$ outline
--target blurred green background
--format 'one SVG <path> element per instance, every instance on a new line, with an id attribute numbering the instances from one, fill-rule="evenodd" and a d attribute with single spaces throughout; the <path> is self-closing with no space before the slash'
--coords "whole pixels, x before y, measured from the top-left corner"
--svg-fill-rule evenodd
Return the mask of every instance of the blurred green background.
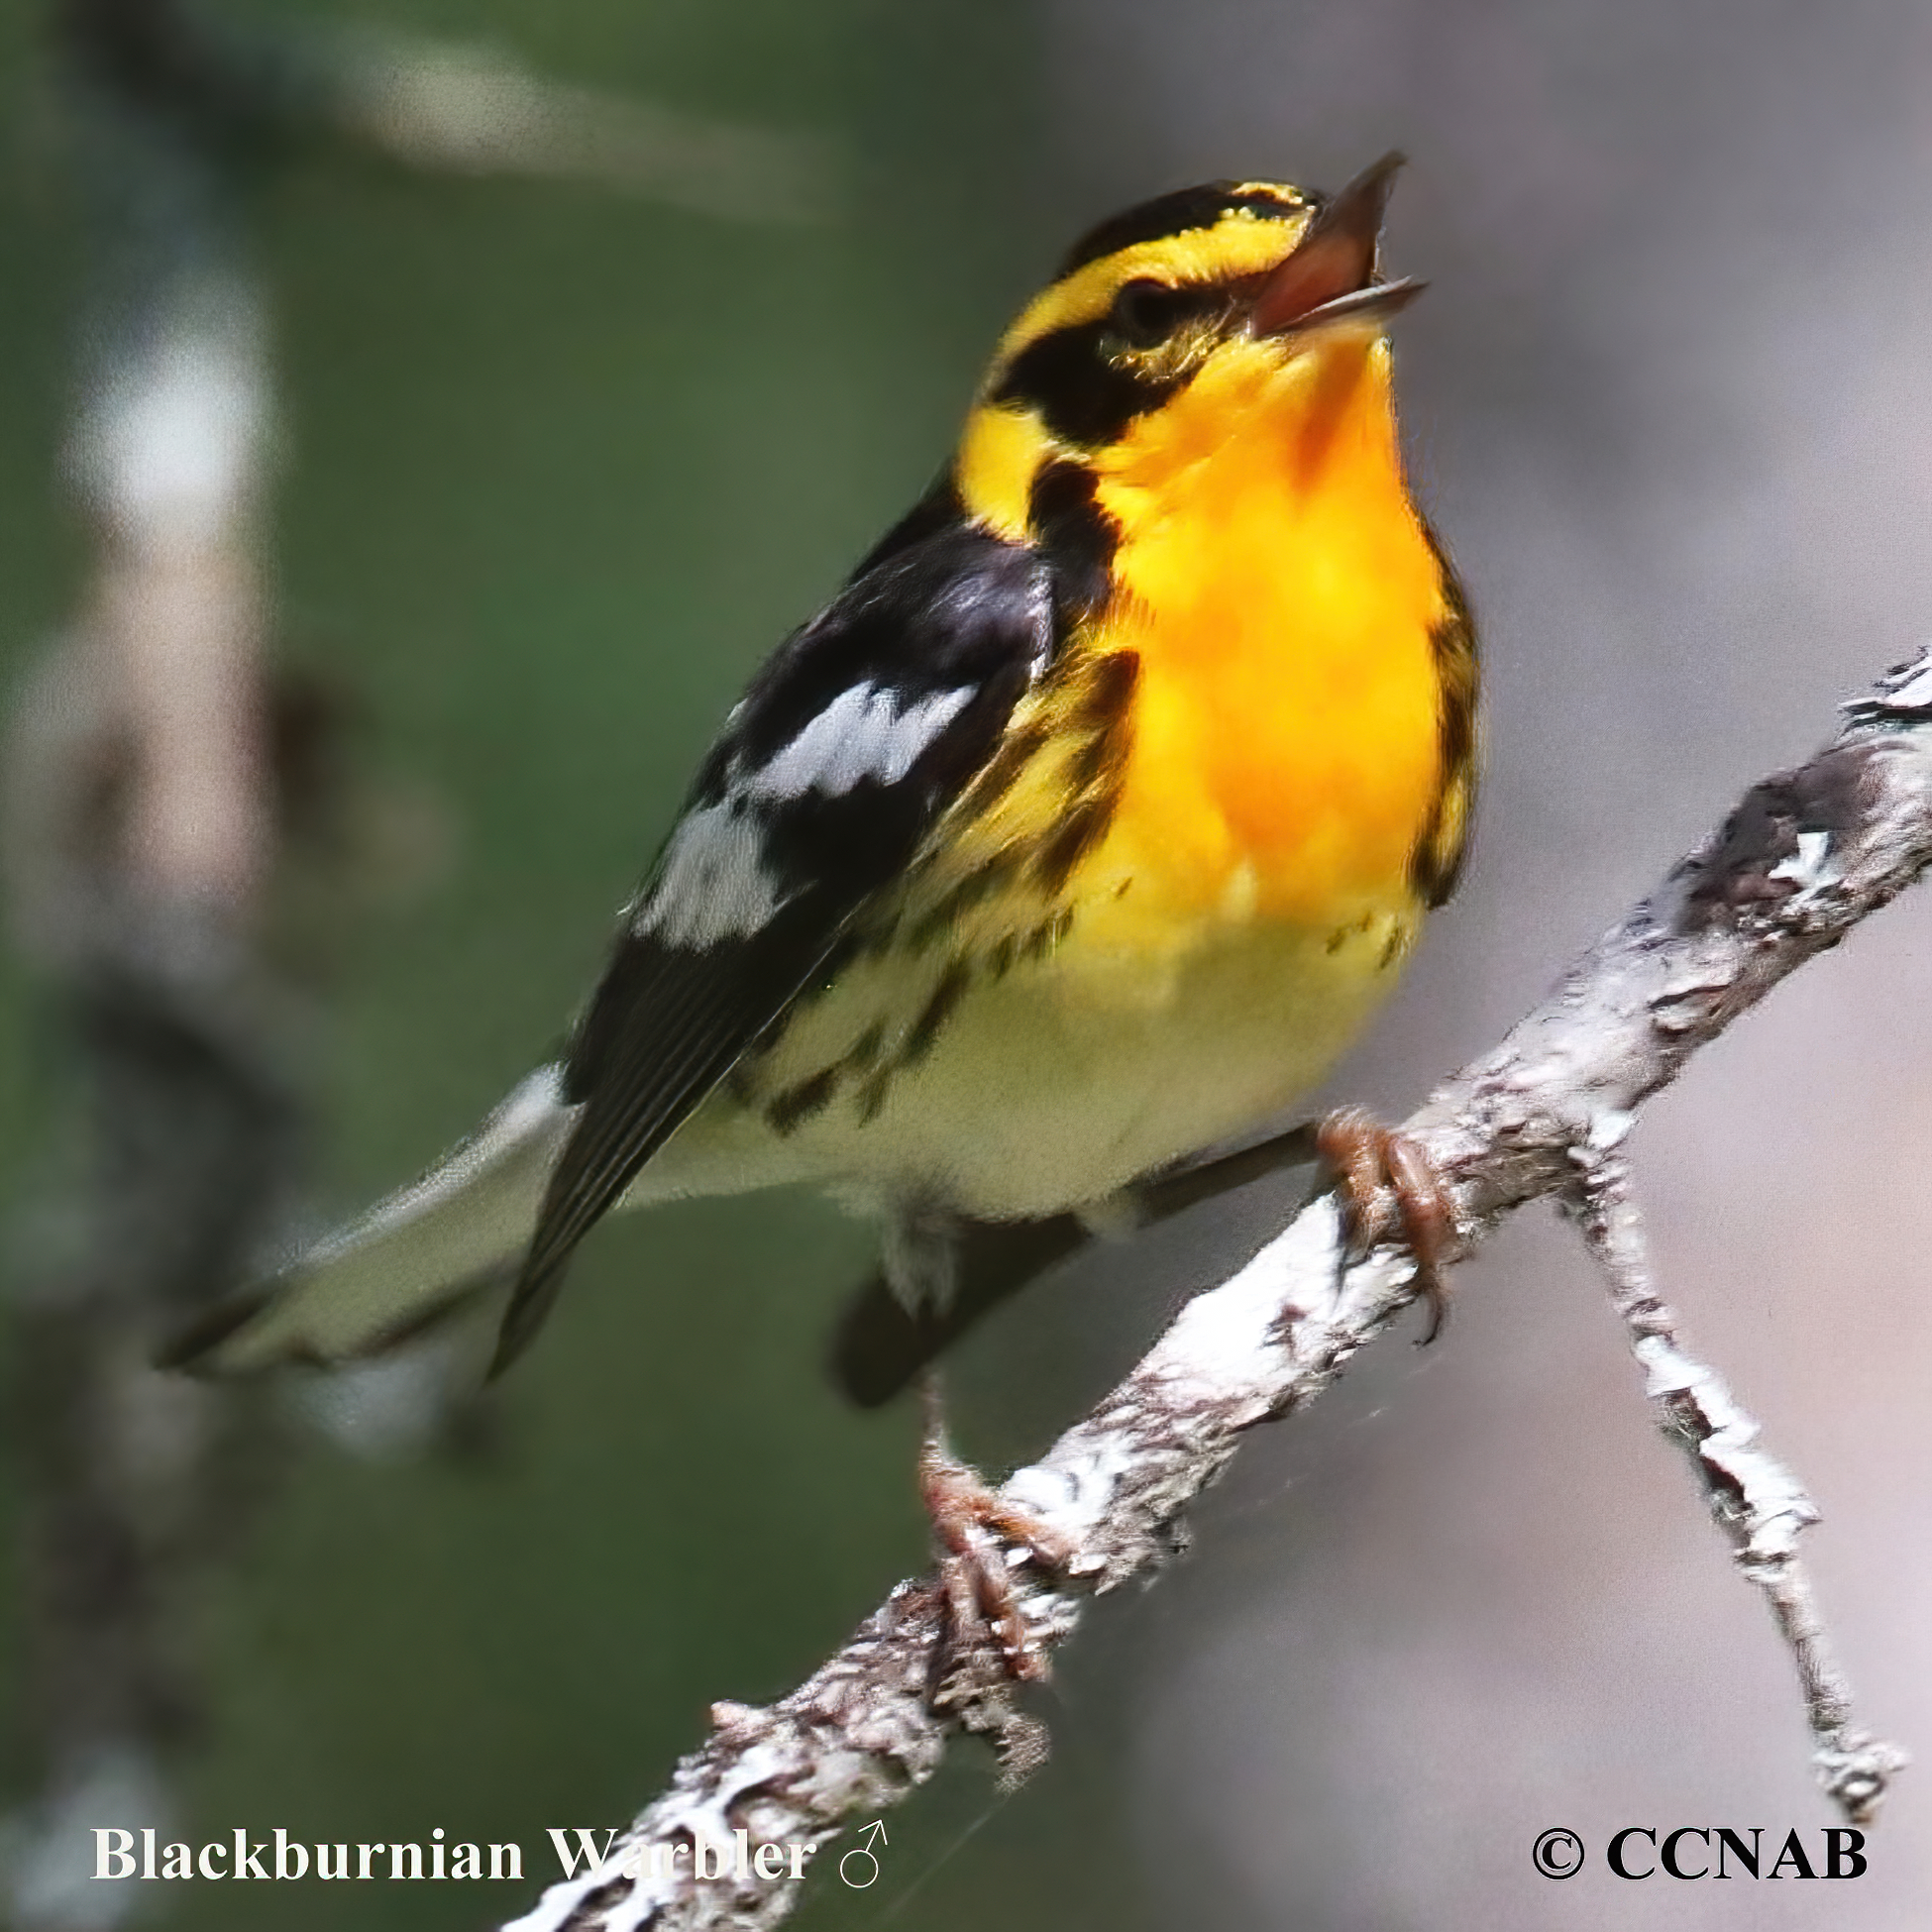
<path id="1" fill-rule="evenodd" d="M 1807 755 L 1846 697 L 1924 636 L 1932 593 L 1932 392 L 1922 319 L 1932 306 L 1932 14 L 1871 0 L 1004 0 L 893 7 L 880 0 L 354 0 L 356 19 L 507 49 L 553 75 L 838 145 L 846 216 L 813 229 L 731 225 L 584 186 L 428 178 L 346 159 L 301 161 L 261 195 L 256 224 L 274 312 L 284 440 L 272 534 L 284 653 L 348 688 L 364 782 L 403 803 L 421 879 L 414 896 L 307 930 L 323 962 L 305 1055 L 320 1114 L 310 1203 L 319 1220 L 417 1172 L 556 1040 L 710 732 L 750 669 L 932 475 L 993 337 L 1084 222 L 1159 188 L 1235 171 L 1334 184 L 1396 144 L 1415 157 L 1392 209 L 1391 260 L 1433 284 L 1398 336 L 1406 443 L 1422 496 L 1470 583 L 1486 648 L 1485 788 L 1470 878 L 1336 1092 L 1399 1115 L 1437 1074 L 1483 1048 L 1756 778 Z M 1556 1822 L 1600 1840 L 1631 1820 L 1824 1824 L 1781 1656 L 1649 1420 L 1614 1322 L 1569 1234 L 1526 1215 L 1464 1271 L 1443 1345 L 1372 1350 L 1306 1420 L 1258 1434 L 1197 1517 L 1197 1553 L 1146 1595 L 1102 1604 L 1041 1700 L 1057 1755 L 1020 1799 L 997 1801 L 983 1753 L 957 1749 L 936 1787 L 893 1814 L 878 1887 L 816 1894 L 805 1925 L 1591 1932 L 1905 1932 L 1932 1891 L 1932 1786 L 1903 1779 L 1858 1886 L 1683 1887 L 1667 1903 L 1593 1869 L 1553 1889 L 1526 1853 Z M 818 1369 L 827 1321 L 869 1256 L 867 1232 L 808 1199 L 773 1194 L 600 1228 L 544 1342 L 492 1399 L 496 1427 L 470 1461 L 361 1462 L 312 1437 L 239 1558 L 201 1591 L 217 1711 L 187 1793 L 190 1835 L 284 1824 L 300 1841 L 517 1838 L 531 1858 L 528 1887 L 357 1886 L 359 1926 L 480 1926 L 527 1905 L 548 1869 L 543 1827 L 623 1821 L 701 1733 L 706 1702 L 786 1690 L 923 1556 L 909 1415 L 843 1412 Z M 1932 1409 L 1927 1409 L 1932 898 L 1917 893 L 1798 978 L 1645 1114 L 1634 1156 L 1672 1298 L 1830 1512 L 1812 1547 L 1821 1590 L 1875 1725 L 1923 1749 L 1932 1732 Z M 55 495 L 82 249 L 28 4 L 0 10 L 0 652 L 17 675 L 75 606 L 87 550 Z M 1280 1200 L 1159 1234 L 1002 1313 L 951 1372 L 964 1449 L 994 1468 L 1037 1447 Z M 19 1215 L 44 1195 L 72 1101 L 50 999 L 0 952 L 0 1149 Z M 263 1894 L 200 1884 L 175 1907 L 179 1925 L 260 1924 Z M 340 1888 L 304 1883 L 271 1893 L 276 1927 L 341 1924 Z M 219 0 L 269 19 L 352 17 L 344 0 Z"/>
<path id="2" fill-rule="evenodd" d="M 273 548 L 285 653 L 347 687 L 368 721 L 358 756 L 435 801 L 449 855 L 420 899 L 362 923 L 336 963 L 308 1055 L 322 1117 L 317 1207 L 354 1207 L 423 1166 L 550 1047 L 597 967 L 610 923 L 741 680 L 921 487 L 941 458 L 989 342 L 1064 242 L 1070 214 L 1043 173 L 1032 22 L 1020 4 L 638 4 L 631 0 L 389 0 L 380 23 L 507 48 L 551 74 L 834 144 L 845 180 L 840 219 L 770 228 L 681 213 L 586 186 L 426 178 L 343 159 L 302 161 L 268 186 L 257 210 L 285 411 Z M 357 1924 L 420 1928 L 494 1923 L 555 1875 L 543 1827 L 623 1822 L 701 1733 L 710 1698 L 767 1699 L 794 1684 L 923 1554 L 908 1413 L 861 1418 L 840 1407 L 819 1368 L 828 1317 L 869 1259 L 868 1234 L 813 1200 L 690 1205 L 601 1234 L 575 1272 L 566 1317 L 500 1394 L 499 1430 L 480 1462 L 365 1462 L 309 1445 L 241 1558 L 206 1588 L 215 1724 L 190 1772 L 186 1837 L 282 1824 L 299 1840 L 518 1839 L 530 1886 L 359 1886 Z M 51 487 L 70 375 L 78 214 L 53 145 L 30 9 L 7 9 L 0 31 L 15 135 L 0 190 L 0 644 L 15 675 L 74 601 L 83 548 Z M 1084 1907 L 1131 1924 L 1133 1884 L 1103 1775 L 1109 1742 L 1068 1723 L 1061 1758 L 1023 1807 L 995 1807 L 985 1755 L 965 1749 L 938 1796 L 893 1819 L 883 1881 L 862 1899 L 834 1885 L 807 1923 L 873 1924 L 969 1825 L 986 1828 L 903 1922 L 968 1926 L 1027 1895 L 1045 1925 L 1072 1871 Z M 6 1166 L 24 1192 L 43 1174 L 60 1068 L 45 998 L 8 966 L 1 1039 Z M 214 1928 L 265 1923 L 262 1894 L 204 1883 L 175 1893 L 173 1922 Z M 340 1889 L 278 1886 L 268 1915 L 288 1928 L 344 1923 Z"/>

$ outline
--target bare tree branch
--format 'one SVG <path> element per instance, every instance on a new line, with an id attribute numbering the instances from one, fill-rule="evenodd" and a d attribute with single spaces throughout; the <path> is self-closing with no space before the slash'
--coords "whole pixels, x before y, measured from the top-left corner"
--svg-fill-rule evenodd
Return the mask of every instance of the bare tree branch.
<path id="1" fill-rule="evenodd" d="M 1747 1571 L 1766 1591 L 1799 1662 L 1821 1782 L 1849 1817 L 1870 1818 L 1903 1756 L 1859 1730 L 1790 1547 L 1816 1512 L 1788 1476 L 1751 1444 L 1752 1428 L 1714 1375 L 1678 1352 L 1621 1195 L 1620 1148 L 1642 1104 L 1798 965 L 1842 939 L 1932 864 L 1932 646 L 1848 707 L 1840 733 L 1808 764 L 1756 785 L 1710 839 L 1587 954 L 1494 1051 L 1446 1082 L 1404 1126 L 1435 1162 L 1454 1201 L 1464 1256 L 1511 1211 L 1545 1195 L 1575 1203 L 1653 1372 L 1652 1383 Z M 788 1916 L 801 1888 L 789 1863 L 770 1880 L 733 1859 L 716 1878 L 694 1874 L 694 1846 L 823 1841 L 905 1795 L 934 1771 L 951 1728 L 979 1729 L 1025 1750 L 993 1659 L 952 1656 L 940 1591 L 932 1579 L 900 1585 L 842 1651 L 773 1707 L 713 1705 L 713 1732 L 593 1870 L 552 1887 L 513 1932 L 638 1932 L 638 1928 L 769 1928 Z M 1322 1195 L 1229 1282 L 1194 1299 L 1132 1372 L 1039 1460 L 1009 1478 L 1002 1497 L 1040 1516 L 1078 1552 L 1062 1576 L 1037 1575 L 1023 1551 L 1007 1551 L 1033 1638 L 1056 1645 L 1075 1629 L 1085 1600 L 1152 1567 L 1171 1549 L 1180 1512 L 1225 1468 L 1244 1431 L 1305 1406 L 1414 1298 L 1411 1263 L 1388 1248 L 1349 1257 L 1333 1197 Z"/>
<path id="2" fill-rule="evenodd" d="M 1715 1523 L 1732 1544 L 1741 1574 L 1763 1591 L 1797 1671 L 1806 1714 L 1817 1742 L 1813 1763 L 1825 1790 L 1854 1823 L 1866 1823 L 1905 1759 L 1902 1753 L 1853 1722 L 1850 1691 L 1817 1609 L 1807 1569 L 1798 1556 L 1798 1538 L 1821 1514 L 1794 1475 L 1760 1444 L 1760 1427 L 1735 1399 L 1721 1376 L 1683 1350 L 1676 1316 L 1656 1290 L 1641 1215 L 1630 1191 L 1628 1168 L 1619 1147 L 1577 1149 L 1579 1176 L 1569 1210 L 1604 1272 L 1617 1312 L 1626 1325 L 1664 1435 L 1688 1457 Z"/>

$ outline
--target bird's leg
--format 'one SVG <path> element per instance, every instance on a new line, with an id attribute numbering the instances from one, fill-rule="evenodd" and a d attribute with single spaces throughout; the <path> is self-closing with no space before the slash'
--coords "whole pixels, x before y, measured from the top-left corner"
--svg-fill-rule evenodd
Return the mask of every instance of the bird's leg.
<path id="1" fill-rule="evenodd" d="M 1131 1182 L 1128 1193 L 1142 1226 L 1159 1223 L 1204 1201 L 1213 1199 L 1283 1169 L 1307 1165 L 1320 1158 L 1317 1124 L 1307 1122 L 1232 1152 L 1190 1156 Z"/>
<path id="2" fill-rule="evenodd" d="M 864 1408 L 876 1407 L 893 1397 L 959 1336 L 1046 1271 L 1079 1254 L 1099 1233 L 1111 1236 L 1162 1222 L 1196 1205 L 1285 1168 L 1307 1165 L 1318 1159 L 1315 1125 L 1305 1124 L 1234 1152 L 1188 1157 L 1135 1180 L 1096 1210 L 1092 1207 L 1021 1221 L 984 1221 L 894 1209 L 888 1216 L 881 1269 L 848 1304 L 833 1339 L 830 1368 L 843 1393 Z M 934 1251 L 943 1234 L 945 1253 Z"/>
<path id="3" fill-rule="evenodd" d="M 956 1663 L 969 1663 L 972 1653 L 997 1643 L 1006 1674 L 1017 1681 L 1039 1680 L 1049 1673 L 1044 1650 L 1029 1636 L 1011 1575 L 1006 1545 L 1018 1545 L 1033 1562 L 1048 1571 L 1064 1570 L 1076 1553 L 1066 1539 L 1030 1512 L 1001 1498 L 971 1466 L 954 1456 L 947 1444 L 937 1371 L 928 1369 L 922 1379 L 925 1426 L 918 1466 L 921 1495 L 932 1525 L 949 1624 L 949 1648 Z"/>
<path id="4" fill-rule="evenodd" d="M 896 1201 L 885 1214 L 882 1246 L 882 1273 L 899 1305 L 913 1318 L 942 1316 L 957 1298 L 960 1270 L 959 1236 L 960 1225 L 956 1217 L 924 1202 Z"/>
<path id="5" fill-rule="evenodd" d="M 1426 1345 L 1439 1336 L 1448 1311 L 1448 1292 L 1441 1268 L 1455 1234 L 1453 1209 L 1446 1187 L 1419 1143 L 1401 1132 L 1381 1126 L 1364 1108 L 1350 1107 L 1332 1112 L 1318 1125 L 1316 1145 L 1337 1177 L 1349 1252 L 1359 1258 L 1380 1242 L 1400 1240 L 1415 1259 L 1417 1289 L 1429 1306 L 1428 1326 L 1420 1342 Z"/>

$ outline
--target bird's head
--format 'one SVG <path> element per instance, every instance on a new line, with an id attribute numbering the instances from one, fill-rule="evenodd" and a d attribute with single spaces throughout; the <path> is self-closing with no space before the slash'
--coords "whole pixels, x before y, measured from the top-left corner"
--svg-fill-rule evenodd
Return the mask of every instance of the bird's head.
<path id="1" fill-rule="evenodd" d="M 1366 410 L 1388 416 L 1385 322 L 1420 291 L 1420 282 L 1381 278 L 1377 255 L 1383 212 L 1401 157 L 1391 153 L 1330 198 L 1277 182 L 1217 182 L 1164 195 L 1100 224 L 1071 251 L 1058 278 L 1029 303 L 1000 343 L 962 440 L 954 482 L 970 513 L 1016 541 L 1034 537 L 1077 482 L 1157 490 L 1234 434 L 1256 431 L 1284 442 L 1302 425 L 1336 415 L 1342 390 Z"/>

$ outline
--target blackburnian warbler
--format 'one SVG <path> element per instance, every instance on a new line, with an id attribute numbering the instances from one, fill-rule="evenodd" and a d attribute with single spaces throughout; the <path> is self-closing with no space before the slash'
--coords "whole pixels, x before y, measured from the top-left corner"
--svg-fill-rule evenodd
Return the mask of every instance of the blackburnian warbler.
<path id="1" fill-rule="evenodd" d="M 876 547 L 826 607 L 781 646 L 731 712 L 618 935 L 609 965 L 560 1063 L 540 1070 L 436 1170 L 301 1259 L 269 1293 L 204 1323 L 175 1358 L 223 1370 L 362 1356 L 395 1341 L 483 1281 L 515 1272 L 497 1365 L 528 1343 L 590 1228 L 610 1209 L 798 1181 L 829 1185 L 888 1219 L 888 1273 L 912 1302 L 940 1291 L 930 1230 L 1094 1211 L 1141 1177 L 1281 1113 L 1316 1084 L 1392 986 L 1425 913 L 1453 887 L 1472 802 L 1476 651 L 1463 595 L 1403 479 L 1384 325 L 1417 284 L 1380 279 L 1375 257 L 1394 156 L 1330 200 L 1280 183 L 1216 183 L 1162 196 L 1096 228 L 1004 336 L 941 481 Z M 1331 1127 L 1329 1149 L 1360 1200 L 1391 1179 L 1407 1204 L 1428 1193 L 1405 1150 L 1349 1118 Z"/>

